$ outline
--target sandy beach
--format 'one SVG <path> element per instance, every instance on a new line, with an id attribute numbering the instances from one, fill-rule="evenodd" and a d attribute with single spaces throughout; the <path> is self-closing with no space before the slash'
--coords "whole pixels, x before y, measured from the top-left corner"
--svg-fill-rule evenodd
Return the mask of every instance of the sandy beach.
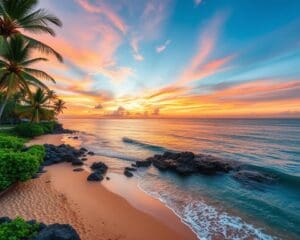
<path id="1" fill-rule="evenodd" d="M 117 184 L 116 179 L 110 183 L 90 183 L 85 180 L 89 174 L 87 171 L 79 172 L 73 172 L 71 164 L 61 164 L 45 168 L 48 172 L 37 179 L 24 183 L 20 183 L 13 189 L 0 198 L 0 215 L 12 217 L 21 216 L 27 219 L 35 219 L 47 223 L 67 223 L 72 225 L 78 232 L 82 240 L 97 239 L 106 239 L 151 240 L 155 239 L 168 240 L 180 239 L 189 240 L 197 239 L 196 235 L 184 224 L 180 220 L 174 213 L 160 202 L 152 198 L 141 191 L 134 191 L 134 196 L 130 196 L 136 200 L 131 202 L 112 191 L 113 187 L 109 188 L 104 186 L 111 184 Z M 36 139 L 30 142 L 30 144 L 39 144 L 44 143 L 59 144 L 63 143 L 62 139 L 62 135 L 48 135 Z M 126 185 L 126 182 L 122 182 L 121 185 Z"/>

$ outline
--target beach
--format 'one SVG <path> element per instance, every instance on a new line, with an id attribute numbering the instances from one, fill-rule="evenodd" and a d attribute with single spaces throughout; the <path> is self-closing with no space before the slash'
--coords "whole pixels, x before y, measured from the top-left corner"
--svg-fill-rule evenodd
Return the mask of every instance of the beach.
<path id="1" fill-rule="evenodd" d="M 196 235 L 168 208 L 157 200 L 152 198 L 136 188 L 134 195 L 130 197 L 135 200 L 131 202 L 112 191 L 119 186 L 112 186 L 119 181 L 113 180 L 112 184 L 108 183 L 93 183 L 87 182 L 88 171 L 78 172 L 73 172 L 73 167 L 69 164 L 59 164 L 45 168 L 48 171 L 40 177 L 25 183 L 20 183 L 4 195 L 0 200 L 0 215 L 5 216 L 14 217 L 21 216 L 28 220 L 33 219 L 49 224 L 54 223 L 61 223 L 70 224 L 76 229 L 83 240 L 96 239 L 123 239 L 138 240 L 162 239 L 167 240 L 182 239 L 186 239 L 190 240 L 197 239 Z M 30 141 L 28 145 L 45 143 L 58 145 L 63 143 L 63 135 L 46 135 Z M 126 185 L 126 182 L 121 182 L 121 186 Z"/>

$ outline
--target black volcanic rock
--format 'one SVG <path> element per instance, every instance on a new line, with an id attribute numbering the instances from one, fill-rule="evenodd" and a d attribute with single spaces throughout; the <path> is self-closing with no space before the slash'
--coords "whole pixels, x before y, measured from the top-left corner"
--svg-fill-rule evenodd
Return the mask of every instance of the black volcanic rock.
<path id="1" fill-rule="evenodd" d="M 152 163 L 152 158 L 149 158 L 144 161 L 136 161 L 135 166 L 138 167 L 150 167 Z"/>
<path id="2" fill-rule="evenodd" d="M 82 166 L 84 164 L 83 161 L 82 161 L 79 159 L 75 159 L 72 161 L 72 165 L 75 166 Z"/>
<path id="3" fill-rule="evenodd" d="M 170 170 L 182 175 L 188 175 L 196 173 L 207 174 L 211 175 L 219 173 L 227 173 L 232 170 L 236 169 L 236 163 L 232 161 L 229 161 L 225 159 L 219 158 L 209 155 L 200 154 L 196 155 L 194 153 L 190 152 L 172 153 L 174 152 L 166 152 L 161 155 L 156 155 L 146 161 L 151 161 L 155 167 L 163 171 Z"/>
<path id="4" fill-rule="evenodd" d="M 69 225 L 65 224 L 52 224 L 42 229 L 33 239 L 36 240 L 80 240 L 80 238 L 76 231 Z"/>
<path id="5" fill-rule="evenodd" d="M 93 172 L 95 173 L 91 173 L 88 177 L 87 180 L 90 181 L 102 181 L 103 179 L 103 177 L 100 172 Z"/>
<path id="6" fill-rule="evenodd" d="M 72 170 L 75 172 L 80 172 L 85 170 L 82 168 L 76 168 Z"/>
<path id="7" fill-rule="evenodd" d="M 127 177 L 133 177 L 133 174 L 129 171 L 128 170 L 124 170 L 124 175 Z"/>
<path id="8" fill-rule="evenodd" d="M 102 162 L 95 162 L 91 165 L 91 169 L 98 172 L 102 174 L 105 174 L 107 172 L 108 168 L 106 164 Z"/>

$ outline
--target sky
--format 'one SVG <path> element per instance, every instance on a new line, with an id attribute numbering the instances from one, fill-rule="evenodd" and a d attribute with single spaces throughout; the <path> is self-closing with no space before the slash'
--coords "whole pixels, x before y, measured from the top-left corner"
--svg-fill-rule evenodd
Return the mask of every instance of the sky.
<path id="1" fill-rule="evenodd" d="M 47 9 L 62 20 L 64 28 L 55 28 L 57 34 L 55 38 L 45 35 L 36 37 L 53 47 L 64 56 L 63 65 L 54 59 L 38 67 L 48 71 L 56 80 L 56 84 L 49 84 L 67 104 L 63 117 L 110 118 L 219 117 L 300 117 L 300 0 L 138 0 L 40 0 L 40 7 Z"/>

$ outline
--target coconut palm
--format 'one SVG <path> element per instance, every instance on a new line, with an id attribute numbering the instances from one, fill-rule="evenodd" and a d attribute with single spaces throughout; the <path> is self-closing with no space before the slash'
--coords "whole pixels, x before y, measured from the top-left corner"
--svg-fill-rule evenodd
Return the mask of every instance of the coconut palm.
<path id="1" fill-rule="evenodd" d="M 35 93 L 34 93 L 27 98 L 22 101 L 24 101 L 24 105 L 18 107 L 16 111 L 19 116 L 24 117 L 31 119 L 32 122 L 39 123 L 41 119 L 42 120 L 50 120 L 54 118 L 54 111 L 50 105 L 48 104 L 49 98 L 48 94 L 42 89 L 38 88 Z"/>
<path id="2" fill-rule="evenodd" d="M 0 90 L 5 96 L 0 108 L 0 120 L 8 99 L 11 96 L 15 93 L 21 90 L 25 91 L 26 93 L 30 94 L 30 86 L 35 86 L 44 88 L 48 89 L 46 85 L 38 79 L 49 80 L 55 82 L 53 78 L 45 72 L 41 70 L 30 68 L 30 65 L 42 61 L 47 61 L 47 58 L 28 58 L 31 54 L 32 50 L 31 43 L 23 38 L 19 35 L 16 35 L 4 43 L 4 47 L 0 53 Z"/>
<path id="3" fill-rule="evenodd" d="M 58 100 L 54 102 L 54 110 L 56 114 L 57 115 L 64 112 L 62 111 L 65 109 L 66 109 L 65 103 L 66 104 L 63 100 L 59 99 Z"/>
<path id="4" fill-rule="evenodd" d="M 52 24 L 58 26 L 62 26 L 62 22 L 55 16 L 49 13 L 44 9 L 36 9 L 39 0 L 0 0 L 0 45 L 2 45 L 4 40 L 6 40 L 16 35 L 21 35 L 25 38 L 30 41 L 32 46 L 47 54 L 51 54 L 55 55 L 58 60 L 62 61 L 62 56 L 49 46 L 35 39 L 25 35 L 26 32 L 31 33 L 47 33 L 55 37 L 55 31 L 49 26 Z"/>

